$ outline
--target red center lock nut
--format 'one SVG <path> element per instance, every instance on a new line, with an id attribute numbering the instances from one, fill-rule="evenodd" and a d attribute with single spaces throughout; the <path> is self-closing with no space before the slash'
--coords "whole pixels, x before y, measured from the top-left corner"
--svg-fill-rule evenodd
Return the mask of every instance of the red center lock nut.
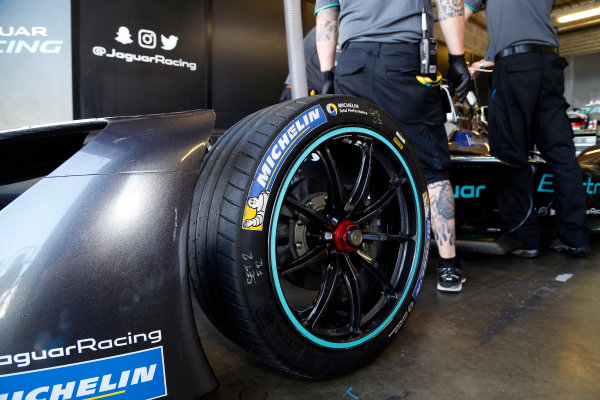
<path id="1" fill-rule="evenodd" d="M 362 244 L 362 233 L 360 230 L 358 225 L 350 221 L 343 221 L 336 226 L 331 228 L 333 232 L 333 242 L 338 250 L 344 252 L 355 250 Z"/>

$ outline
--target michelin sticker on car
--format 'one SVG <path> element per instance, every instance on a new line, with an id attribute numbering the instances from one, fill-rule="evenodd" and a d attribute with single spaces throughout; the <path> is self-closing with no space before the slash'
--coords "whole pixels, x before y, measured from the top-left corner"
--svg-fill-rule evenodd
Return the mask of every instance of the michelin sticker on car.
<path id="1" fill-rule="evenodd" d="M 167 395 L 167 391 L 162 347 L 157 347 L 147 350 L 111 357 L 45 369 L 0 376 L 0 400 L 40 400 L 63 399 L 96 399 L 103 398 L 135 400 L 153 399 Z"/>
<path id="2" fill-rule="evenodd" d="M 242 224 L 242 229 L 262 231 L 263 227 L 264 217 L 269 196 L 274 180 L 283 164 L 295 146 L 308 134 L 314 129 L 327 121 L 324 110 L 318 105 L 309 109 L 300 115 L 284 128 L 270 146 L 258 167 L 251 185 L 246 204 Z"/>

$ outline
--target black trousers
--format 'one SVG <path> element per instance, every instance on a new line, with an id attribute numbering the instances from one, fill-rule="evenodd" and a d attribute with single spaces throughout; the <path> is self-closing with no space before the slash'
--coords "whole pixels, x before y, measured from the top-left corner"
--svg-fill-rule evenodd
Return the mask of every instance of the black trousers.
<path id="1" fill-rule="evenodd" d="M 346 46 L 338 57 L 338 64 L 335 71 L 335 93 L 351 95 L 365 99 L 381 107 L 397 121 L 418 153 L 427 184 L 449 179 L 448 168 L 450 160 L 446 133 L 444 128 L 445 116 L 442 109 L 440 87 L 426 87 L 417 80 L 419 65 L 419 46 L 410 44 L 367 42 L 353 42 Z"/>
<path id="2" fill-rule="evenodd" d="M 491 80 L 488 117 L 491 154 L 513 165 L 504 169 L 500 180 L 499 207 L 505 228 L 511 228 L 517 225 L 527 214 L 533 189 L 533 175 L 528 163 L 528 152 L 535 144 L 554 173 L 554 199 L 555 217 L 559 238 L 566 244 L 577 247 L 588 245 L 588 232 L 586 220 L 586 203 L 581 171 L 575 155 L 572 129 L 566 113 L 568 106 L 563 96 L 565 59 L 554 54 L 525 53 L 502 58 L 496 62 Z M 539 231 L 534 212 L 522 227 L 514 235 L 523 240 L 530 248 L 539 247 Z"/>

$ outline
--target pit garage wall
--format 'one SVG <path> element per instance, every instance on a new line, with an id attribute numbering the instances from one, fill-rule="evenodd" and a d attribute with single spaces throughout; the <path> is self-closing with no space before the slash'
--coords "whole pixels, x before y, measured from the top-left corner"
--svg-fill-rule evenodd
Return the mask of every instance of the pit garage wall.
<path id="1" fill-rule="evenodd" d="M 0 130 L 51 122 L 72 120 L 71 46 L 70 0 L 0 0 Z"/>
<path id="2" fill-rule="evenodd" d="M 211 107 L 215 109 L 217 117 L 216 128 L 227 128 L 243 117 L 255 111 L 278 102 L 288 70 L 283 0 L 213 0 L 211 4 L 212 26 L 210 60 L 211 71 L 210 76 Z"/>

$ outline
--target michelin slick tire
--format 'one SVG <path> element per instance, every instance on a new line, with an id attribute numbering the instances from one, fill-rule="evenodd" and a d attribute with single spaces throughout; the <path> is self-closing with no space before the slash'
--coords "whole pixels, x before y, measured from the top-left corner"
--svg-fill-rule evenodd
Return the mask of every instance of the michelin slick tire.
<path id="1" fill-rule="evenodd" d="M 346 96 L 324 95 L 290 101 L 272 106 L 244 118 L 225 133 L 208 152 L 201 169 L 191 213 L 189 243 L 191 280 L 200 304 L 214 325 L 229 338 L 271 366 L 297 376 L 320 379 L 343 375 L 366 364 L 381 352 L 404 324 L 419 293 L 428 258 L 430 222 L 427 191 L 417 156 L 398 125 L 383 111 L 363 100 Z"/>

